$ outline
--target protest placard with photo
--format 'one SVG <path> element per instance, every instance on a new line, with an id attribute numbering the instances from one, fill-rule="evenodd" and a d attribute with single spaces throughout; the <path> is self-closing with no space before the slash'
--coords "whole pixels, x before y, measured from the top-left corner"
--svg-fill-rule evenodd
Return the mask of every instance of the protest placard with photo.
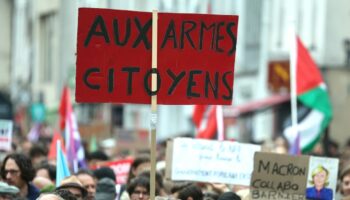
<path id="1" fill-rule="evenodd" d="M 339 160 L 332 158 L 309 156 L 296 156 L 281 154 L 262 152 L 257 152 L 254 157 L 254 169 L 251 181 L 251 195 L 252 199 L 266 200 L 301 199 L 299 200 L 310 199 L 333 200 L 335 195 Z"/>
<path id="2" fill-rule="evenodd" d="M 316 198 L 326 200 L 333 200 L 336 192 L 337 177 L 338 173 L 338 168 L 339 160 L 333 158 L 319 157 L 311 156 L 310 159 L 309 165 L 306 194 L 306 198 L 314 199 Z"/>

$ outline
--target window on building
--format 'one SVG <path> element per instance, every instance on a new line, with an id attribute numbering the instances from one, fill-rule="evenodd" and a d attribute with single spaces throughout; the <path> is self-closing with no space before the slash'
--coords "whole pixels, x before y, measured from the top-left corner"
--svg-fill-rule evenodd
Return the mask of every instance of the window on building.
<path id="1" fill-rule="evenodd" d="M 40 64 L 39 62 L 40 68 L 40 81 L 44 83 L 48 83 L 53 77 L 54 47 L 54 33 L 55 35 L 54 27 L 55 17 L 56 17 L 55 13 L 48 13 L 50 14 L 43 15 L 41 16 L 40 21 L 40 59 Z"/>

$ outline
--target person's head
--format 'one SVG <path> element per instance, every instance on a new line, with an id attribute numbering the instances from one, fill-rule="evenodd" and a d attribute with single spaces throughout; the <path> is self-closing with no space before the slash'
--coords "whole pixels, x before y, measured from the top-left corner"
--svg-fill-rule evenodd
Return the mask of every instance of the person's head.
<path id="1" fill-rule="evenodd" d="M 53 182 L 55 182 L 56 178 L 56 166 L 53 165 L 46 162 L 42 162 L 36 169 L 36 177 L 44 177 L 49 179 Z"/>
<path id="2" fill-rule="evenodd" d="M 112 179 L 108 178 L 102 178 L 102 179 L 98 181 L 96 189 L 96 196 L 95 200 L 102 200 L 115 199 L 116 195 L 116 187 L 115 183 Z"/>
<path id="3" fill-rule="evenodd" d="M 45 194 L 46 193 L 42 194 L 36 199 L 39 200 L 66 200 L 64 199 L 60 196 L 56 194 L 52 193 L 47 193 Z"/>
<path id="4" fill-rule="evenodd" d="M 16 153 L 12 154 L 10 154 L 6 156 L 2 164 L 1 169 L 1 175 L 2 179 L 8 183 L 9 185 L 13 185 L 19 188 L 21 188 L 28 183 L 33 180 L 35 173 L 35 171 L 33 167 L 30 159 L 26 156 L 22 154 Z"/>
<path id="5" fill-rule="evenodd" d="M 32 182 L 34 185 L 35 186 L 40 190 L 41 190 L 49 186 L 55 184 L 49 179 L 44 177 L 38 176 L 34 178 Z"/>
<path id="6" fill-rule="evenodd" d="M 73 176 L 70 176 L 61 181 L 61 182 L 60 186 L 55 189 L 58 190 L 64 189 L 69 191 L 79 200 L 85 199 L 87 195 L 87 191 L 86 190 L 76 176 L 72 175 Z"/>
<path id="7" fill-rule="evenodd" d="M 109 160 L 109 156 L 108 158 L 107 154 L 102 151 L 98 150 L 99 151 L 90 152 L 92 153 L 87 154 L 87 160 L 90 167 L 94 165 L 96 165 L 97 162 L 102 161 L 107 161 Z"/>
<path id="8" fill-rule="evenodd" d="M 316 143 L 311 153 L 311 155 L 318 156 L 324 156 L 324 150 L 323 143 L 321 142 L 317 142 L 319 143 Z"/>
<path id="9" fill-rule="evenodd" d="M 274 144 L 274 152 L 281 154 L 285 154 L 288 153 L 289 146 L 288 142 L 285 137 L 279 136 L 276 139 L 275 137 Z"/>
<path id="10" fill-rule="evenodd" d="M 241 200 L 241 199 L 238 195 L 233 192 L 226 192 L 222 194 L 221 194 L 218 199 L 219 200 Z"/>
<path id="11" fill-rule="evenodd" d="M 33 166 L 38 166 L 44 161 L 47 159 L 47 153 L 48 153 L 46 148 L 42 145 L 41 145 L 36 144 L 31 147 L 29 152 L 29 156 L 32 162 Z"/>
<path id="12" fill-rule="evenodd" d="M 178 192 L 184 188 L 192 184 L 191 182 L 183 181 L 174 181 L 172 184 L 170 191 L 172 193 L 170 194 L 177 195 Z"/>
<path id="13" fill-rule="evenodd" d="M 312 176 L 312 180 L 309 182 L 317 188 L 322 188 L 328 186 L 329 182 L 328 181 L 329 172 L 326 168 L 321 165 L 319 165 L 313 170 L 311 176 Z"/>
<path id="14" fill-rule="evenodd" d="M 329 141 L 327 146 L 327 150 L 329 154 L 329 156 L 334 157 L 338 157 L 339 155 L 339 145 L 336 141 L 330 140 L 332 141 Z"/>
<path id="15" fill-rule="evenodd" d="M 150 189 L 150 179 L 142 176 L 141 176 L 133 178 L 130 182 L 130 184 L 128 184 L 127 191 L 130 197 L 130 200 L 147 200 L 149 199 Z"/>
<path id="16" fill-rule="evenodd" d="M 92 200 L 95 198 L 96 190 L 96 179 L 94 175 L 90 171 L 86 170 L 80 170 L 76 175 L 79 180 L 85 188 L 86 189 L 88 193 L 87 198 L 87 200 Z"/>
<path id="17" fill-rule="evenodd" d="M 210 191 L 206 191 L 204 192 L 203 193 L 203 200 L 217 200 L 219 196 L 216 192 Z"/>
<path id="18" fill-rule="evenodd" d="M 340 177 L 341 184 L 340 187 L 340 191 L 342 195 L 346 196 L 350 196 L 350 164 L 348 164 L 348 166 L 347 164 L 341 172 Z"/>
<path id="19" fill-rule="evenodd" d="M 158 194 L 162 191 L 160 190 L 164 190 L 164 186 L 163 179 L 162 175 L 158 172 L 156 172 L 156 174 L 154 175 L 156 175 L 155 179 L 156 183 L 156 195 L 160 195 L 162 194 Z M 150 177 L 150 171 L 148 170 L 146 171 L 145 171 L 139 174 L 138 176 L 142 176 L 148 178 Z"/>
<path id="20" fill-rule="evenodd" d="M 60 190 L 55 190 L 53 193 L 59 196 L 65 200 L 78 200 L 73 193 L 72 194 L 69 190 L 65 189 L 58 189 Z"/>
<path id="21" fill-rule="evenodd" d="M 173 195 L 177 198 L 183 200 L 202 200 L 203 198 L 203 193 L 201 189 L 201 188 L 194 184 L 190 184 L 192 185 L 189 185 L 180 190 L 176 195 Z"/>
<path id="22" fill-rule="evenodd" d="M 4 182 L 0 182 L 0 200 L 11 200 L 19 193 L 19 189 L 17 187 L 9 185 L 8 184 Z"/>
<path id="23" fill-rule="evenodd" d="M 109 178 L 113 180 L 115 183 L 116 181 L 116 176 L 114 171 L 109 167 L 102 167 L 97 169 L 93 172 L 93 173 L 95 177 L 99 180 L 103 178 Z"/>
<path id="24" fill-rule="evenodd" d="M 149 155 L 141 155 L 137 157 L 136 157 L 134 161 L 132 163 L 129 171 L 127 183 L 130 183 L 131 178 L 132 179 L 144 171 L 149 170 L 150 170 L 150 159 Z"/>

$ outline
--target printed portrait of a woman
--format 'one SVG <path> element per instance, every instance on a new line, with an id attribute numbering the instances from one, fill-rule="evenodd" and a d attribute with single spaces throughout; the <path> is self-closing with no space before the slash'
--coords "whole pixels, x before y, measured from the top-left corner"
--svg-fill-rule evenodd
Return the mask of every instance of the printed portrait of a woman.
<path id="1" fill-rule="evenodd" d="M 328 188 L 326 188 L 329 184 L 328 177 L 329 179 L 329 172 L 324 166 L 320 165 L 313 169 L 311 176 L 311 180 L 308 182 L 313 186 L 306 189 L 306 198 L 312 200 L 332 200 L 333 198 L 333 193 L 332 189 Z"/>

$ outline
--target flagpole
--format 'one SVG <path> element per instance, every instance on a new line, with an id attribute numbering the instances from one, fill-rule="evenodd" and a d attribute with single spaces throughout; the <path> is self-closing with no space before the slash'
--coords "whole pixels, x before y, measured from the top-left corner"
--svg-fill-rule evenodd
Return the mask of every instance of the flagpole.
<path id="1" fill-rule="evenodd" d="M 296 36 L 294 30 L 292 30 L 291 32 L 290 57 L 290 72 L 291 76 L 290 80 L 291 90 L 291 108 L 292 128 L 292 134 L 294 139 L 292 141 L 297 137 L 298 131 L 297 111 L 297 85 L 296 81 L 297 79 L 296 72 L 297 68 L 296 64 L 297 54 Z"/>
<path id="2" fill-rule="evenodd" d="M 151 98 L 151 119 L 150 123 L 151 127 L 151 162 L 150 183 L 150 199 L 153 200 L 155 199 L 155 189 L 156 161 L 156 136 L 157 114 L 157 95 L 153 95 Z M 157 10 L 153 10 L 152 15 L 152 70 L 157 68 L 157 38 L 158 14 Z M 152 91 L 156 91 L 157 89 L 157 75 L 153 73 L 152 74 L 152 81 L 151 85 Z"/>
<path id="3" fill-rule="evenodd" d="M 217 138 L 220 142 L 221 141 L 225 140 L 224 134 L 224 130 L 223 113 L 223 106 L 221 105 L 217 105 L 216 108 L 216 113 L 217 129 L 218 134 Z"/>
<path id="4" fill-rule="evenodd" d="M 62 166 L 58 166 L 59 164 L 59 162 L 58 162 L 60 158 L 59 155 L 60 155 L 61 145 L 59 138 L 56 142 L 56 181 L 55 179 L 56 183 L 56 187 L 58 187 L 60 184 L 61 179 L 60 181 L 60 179 L 62 175 L 63 174 L 59 174 L 61 173 L 60 168 Z"/>

